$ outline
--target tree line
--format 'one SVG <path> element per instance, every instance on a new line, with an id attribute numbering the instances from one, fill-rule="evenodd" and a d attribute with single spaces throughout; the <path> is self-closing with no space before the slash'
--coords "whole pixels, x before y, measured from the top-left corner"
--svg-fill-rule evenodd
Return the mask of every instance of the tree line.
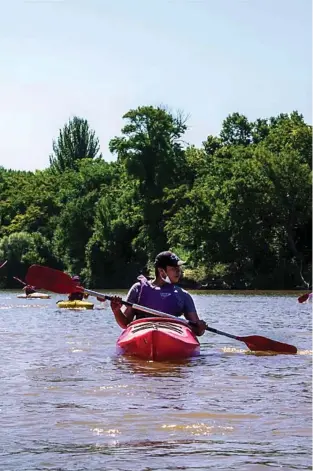
<path id="1" fill-rule="evenodd" d="M 125 288 L 134 282 L 139 273 L 151 273 L 155 255 L 162 250 L 171 249 L 188 262 L 184 274 L 184 282 L 191 287 L 234 289 L 286 289 L 310 286 L 312 265 L 312 129 L 297 111 L 251 122 L 244 115 L 233 113 L 224 119 L 219 136 L 209 135 L 199 148 L 183 143 L 188 121 L 182 113 L 174 113 L 161 107 L 143 106 L 125 113 L 122 133 L 109 141 L 109 150 L 117 159 L 113 161 L 106 161 L 100 151 L 99 140 L 86 119 L 75 117 L 66 123 L 53 143 L 48 168 L 32 172 L 10 170 L 0 166 L 0 260 L 9 260 L 0 273 L 0 285 L 5 288 L 17 287 L 13 275 L 22 278 L 31 264 L 37 263 L 60 269 L 72 274 L 81 274 L 86 286 L 97 288 Z"/>

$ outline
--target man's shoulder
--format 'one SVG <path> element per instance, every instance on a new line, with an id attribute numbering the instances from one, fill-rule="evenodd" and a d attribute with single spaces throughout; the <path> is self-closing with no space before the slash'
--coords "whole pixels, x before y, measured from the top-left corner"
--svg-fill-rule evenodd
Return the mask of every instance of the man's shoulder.
<path id="1" fill-rule="evenodd" d="M 141 286 L 141 285 L 140 281 L 135 282 L 130 288 L 129 291 L 134 291 L 138 290 Z"/>
<path id="2" fill-rule="evenodd" d="M 180 286 L 178 285 L 174 285 L 174 289 L 183 296 L 189 296 L 187 297 L 191 296 L 189 292 Z"/>

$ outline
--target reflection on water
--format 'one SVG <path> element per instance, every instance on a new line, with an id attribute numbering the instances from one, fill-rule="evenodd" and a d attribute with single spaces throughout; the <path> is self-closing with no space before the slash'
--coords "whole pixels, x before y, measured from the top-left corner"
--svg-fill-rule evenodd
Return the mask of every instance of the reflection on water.
<path id="1" fill-rule="evenodd" d="M 249 351 L 244 343 L 218 335 L 208 333 L 201 337 L 201 356 L 180 362 L 156 363 L 118 356 L 114 345 L 121 329 L 114 322 L 108 305 L 92 311 L 62 311 L 55 306 L 57 296 L 31 304 L 16 299 L 16 293 L 2 291 L 0 295 L 1 391 L 1 430 L 7 431 L 1 437 L 0 468 L 6 471 L 29 470 L 77 471 L 128 470 L 150 471 L 188 469 L 201 470 L 282 471 L 311 469 L 311 323 L 311 306 L 297 304 L 295 294 L 244 294 L 201 293 L 194 296 L 200 315 L 213 327 L 238 335 L 261 335 L 298 346 L 298 355 L 271 355 Z"/>
<path id="2" fill-rule="evenodd" d="M 193 361 L 199 360 L 199 357 L 193 359 L 169 362 L 159 362 L 147 361 L 130 357 L 116 356 L 113 362 L 117 368 L 124 372 L 134 374 L 141 375 L 145 375 L 153 377 L 176 377 L 183 378 L 186 369 L 192 365 Z"/>

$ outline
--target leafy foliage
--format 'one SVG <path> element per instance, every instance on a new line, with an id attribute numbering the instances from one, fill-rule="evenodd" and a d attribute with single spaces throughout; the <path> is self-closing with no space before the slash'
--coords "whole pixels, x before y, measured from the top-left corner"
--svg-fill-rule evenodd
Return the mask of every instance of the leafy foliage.
<path id="1" fill-rule="evenodd" d="M 116 161 L 105 162 L 100 153 L 99 142 L 86 120 L 75 117 L 64 126 L 50 156 L 50 169 L 33 172 L 12 171 L 0 167 L 0 260 L 8 260 L 5 270 L 0 274 L 2 286 L 14 286 L 13 276 L 24 277 L 28 266 L 33 263 L 40 263 L 82 275 L 86 284 L 95 287 L 128 287 L 141 272 L 147 273 L 156 254 L 161 250 L 172 249 L 189 262 L 185 274 L 185 283 L 211 288 L 281 288 L 306 287 L 310 284 L 312 265 L 312 204 L 311 200 L 312 158 L 312 129 L 298 112 L 249 122 L 245 116 L 235 112 L 225 119 L 219 136 L 208 136 L 200 148 L 183 144 L 183 139 L 187 126 L 185 117 L 180 113 L 175 114 L 161 107 L 143 106 L 125 113 L 121 135 L 110 140 L 109 149 L 117 157 Z"/>
<path id="2" fill-rule="evenodd" d="M 102 156 L 99 152 L 100 148 L 99 141 L 96 137 L 94 131 L 90 129 L 89 125 L 87 120 L 75 116 L 66 124 L 65 124 L 63 129 L 59 131 L 59 136 L 57 141 L 53 141 L 53 154 L 49 156 L 51 170 L 57 173 L 61 173 L 68 169 L 77 169 L 77 162 L 86 158 L 90 159 L 101 158 Z"/>

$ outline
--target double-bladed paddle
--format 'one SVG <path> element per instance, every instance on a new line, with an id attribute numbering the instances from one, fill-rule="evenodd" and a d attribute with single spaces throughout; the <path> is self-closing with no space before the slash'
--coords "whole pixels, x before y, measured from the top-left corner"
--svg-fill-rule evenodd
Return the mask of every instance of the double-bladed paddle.
<path id="1" fill-rule="evenodd" d="M 4 267 L 6 265 L 7 261 L 6 259 L 4 262 L 0 263 L 0 269 Z"/>
<path id="2" fill-rule="evenodd" d="M 101 293 L 90 290 L 78 285 L 72 280 L 71 276 L 61 271 L 40 265 L 32 265 L 28 270 L 26 277 L 27 283 L 34 285 L 39 289 L 43 289 L 60 294 L 68 294 L 77 291 L 81 291 L 105 300 L 112 300 L 112 296 L 105 295 Z M 236 336 L 208 326 L 207 325 L 206 330 L 211 332 L 244 342 L 251 351 L 267 351 L 288 354 L 296 354 L 298 349 L 294 346 L 280 342 L 261 336 L 256 335 L 248 336 Z M 155 316 L 172 318 L 188 325 L 187 321 L 181 320 L 174 316 L 149 308 L 137 304 L 122 300 L 122 303 L 135 309 Z"/>

